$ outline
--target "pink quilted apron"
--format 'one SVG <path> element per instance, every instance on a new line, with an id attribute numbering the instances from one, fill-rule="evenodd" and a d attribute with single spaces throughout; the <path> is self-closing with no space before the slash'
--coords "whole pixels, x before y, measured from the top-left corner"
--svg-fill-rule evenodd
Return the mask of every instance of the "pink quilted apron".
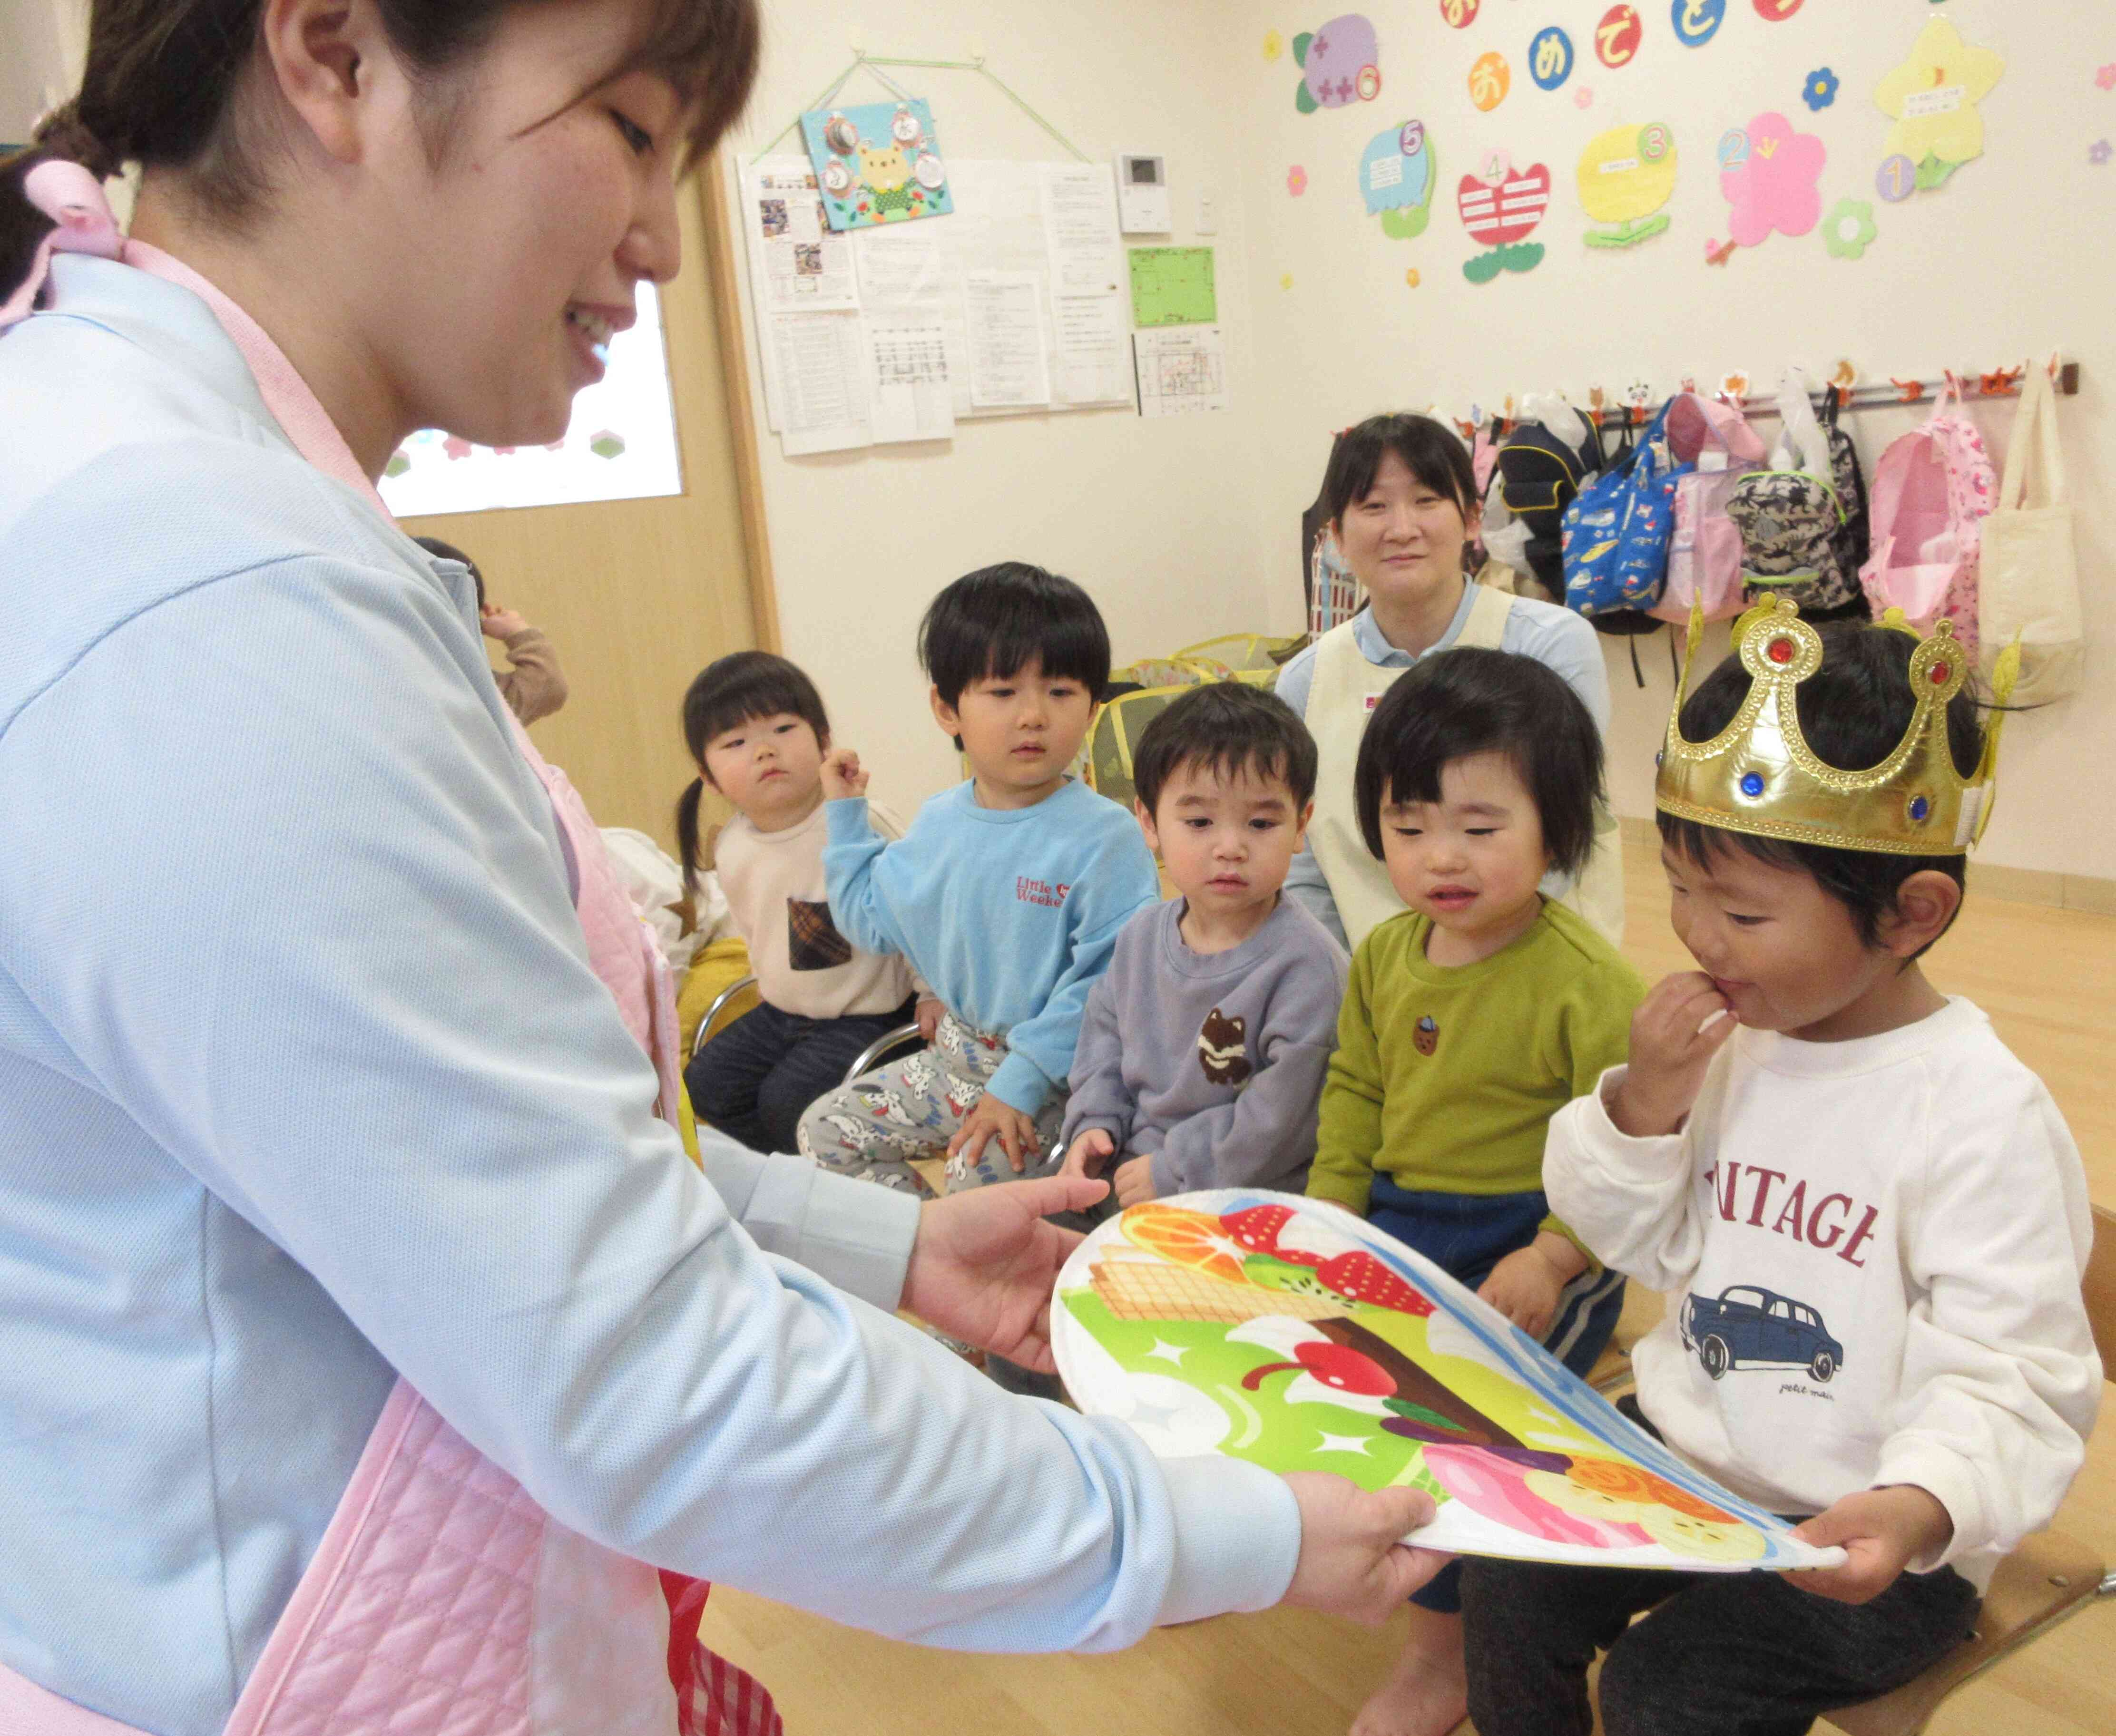
<path id="1" fill-rule="evenodd" d="M 784 1736 L 769 1693 L 697 1638 L 710 1585 L 619 1555 L 558 1523 L 400 1379 L 390 1395 L 316 1552 L 238 1699 L 224 1736 Z M 677 1120 L 678 1068 L 674 985 L 652 935 L 634 913 L 585 805 L 561 770 L 547 765 L 509 713 L 516 742 L 547 790 L 567 848 L 591 965 L 614 997 L 628 1028 L 656 1063 L 664 1118 Z M 260 327 L 204 279 L 159 250 L 128 241 L 117 255 L 127 264 L 181 284 L 205 301 L 250 365 L 266 403 L 304 457 L 388 512 L 315 396 Z M 0 1664 L 0 1731 L 9 1736 L 140 1736 L 140 1733 L 55 1695 Z M 34 275 L 0 310 L 0 327 L 30 310 L 48 260 L 40 251 Z"/>

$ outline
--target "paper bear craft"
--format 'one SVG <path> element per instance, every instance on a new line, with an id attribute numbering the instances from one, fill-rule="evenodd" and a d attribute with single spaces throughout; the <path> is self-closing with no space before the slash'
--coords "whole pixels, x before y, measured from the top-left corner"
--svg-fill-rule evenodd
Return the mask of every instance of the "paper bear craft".
<path id="1" fill-rule="evenodd" d="M 804 113 L 800 122 L 830 229 L 841 231 L 949 214 L 953 209 L 944 163 L 928 106 L 922 99 Z"/>

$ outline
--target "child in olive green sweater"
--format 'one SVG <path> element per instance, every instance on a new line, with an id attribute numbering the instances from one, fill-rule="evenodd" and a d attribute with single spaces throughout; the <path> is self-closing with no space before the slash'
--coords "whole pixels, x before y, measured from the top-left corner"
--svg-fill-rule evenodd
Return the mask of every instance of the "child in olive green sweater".
<path id="1" fill-rule="evenodd" d="M 1542 1188 L 1542 1155 L 1551 1117 L 1626 1058 L 1630 1018 L 1644 990 L 1635 975 L 1587 922 L 1537 891 L 1547 871 L 1577 872 L 1590 851 L 1603 756 L 1593 719 L 1563 680 L 1535 660 L 1497 650 L 1460 647 L 1417 664 L 1387 691 L 1364 733 L 1355 769 L 1355 803 L 1366 840 L 1410 910 L 1378 925 L 1357 949 L 1321 1103 L 1318 1142 L 1307 1192 L 1346 1206 L 1466 1284 L 1583 1375 L 1605 1347 L 1622 1306 L 1622 1276 L 1601 1268 L 1550 1211 Z M 1414 1596 L 1409 1641 L 1396 1667 L 1355 1725 L 1438 1734 L 1454 1728 L 1467 1708 L 1456 1570 L 1450 1567 Z"/>

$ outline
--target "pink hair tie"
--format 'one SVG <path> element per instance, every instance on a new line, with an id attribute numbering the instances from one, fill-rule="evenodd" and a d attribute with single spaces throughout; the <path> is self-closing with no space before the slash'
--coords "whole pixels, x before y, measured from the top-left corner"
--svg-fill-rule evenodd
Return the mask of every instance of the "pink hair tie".
<path id="1" fill-rule="evenodd" d="M 100 182 L 88 168 L 65 158 L 48 158 L 32 165 L 23 176 L 22 191 L 30 204 L 51 218 L 55 227 L 40 242 L 25 278 L 0 304 L 0 330 L 12 325 L 30 313 L 47 283 L 53 255 L 61 252 L 81 253 L 113 259 L 122 259 L 124 241 Z"/>

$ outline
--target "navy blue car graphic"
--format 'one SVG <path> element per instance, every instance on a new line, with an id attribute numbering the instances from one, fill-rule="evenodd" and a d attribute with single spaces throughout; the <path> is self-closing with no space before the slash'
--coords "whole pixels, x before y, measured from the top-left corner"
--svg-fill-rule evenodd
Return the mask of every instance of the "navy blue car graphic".
<path id="1" fill-rule="evenodd" d="M 1708 1376 L 1717 1381 L 1731 1369 L 1749 1366 L 1804 1367 L 1818 1383 L 1827 1383 L 1843 1364 L 1843 1347 L 1828 1332 L 1817 1311 L 1807 1305 L 1758 1287 L 1736 1286 L 1726 1288 L 1717 1299 L 1693 1293 L 1686 1298 L 1678 1321 L 1684 1347 L 1695 1351 Z"/>

